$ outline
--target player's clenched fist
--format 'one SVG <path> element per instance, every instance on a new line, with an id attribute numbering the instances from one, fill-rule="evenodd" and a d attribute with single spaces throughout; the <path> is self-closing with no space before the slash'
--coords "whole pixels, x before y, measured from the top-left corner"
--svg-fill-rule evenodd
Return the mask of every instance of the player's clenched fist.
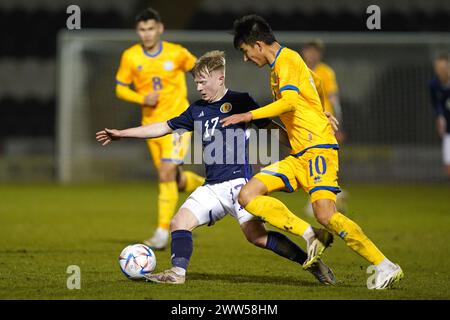
<path id="1" fill-rule="evenodd" d="M 339 122 L 330 112 L 326 111 L 325 110 L 325 115 L 326 115 L 332 127 L 335 132 L 338 132 L 339 128 Z"/>
<path id="2" fill-rule="evenodd" d="M 121 138 L 121 134 L 120 130 L 114 129 L 108 129 L 106 128 L 102 131 L 100 131 L 96 133 L 96 140 L 102 143 L 103 146 L 108 144 L 109 143 L 114 140 L 118 140 Z"/>

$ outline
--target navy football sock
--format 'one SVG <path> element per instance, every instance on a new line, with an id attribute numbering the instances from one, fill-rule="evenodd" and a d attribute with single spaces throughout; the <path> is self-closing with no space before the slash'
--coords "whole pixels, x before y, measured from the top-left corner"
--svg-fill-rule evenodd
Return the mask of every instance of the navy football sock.
<path id="1" fill-rule="evenodd" d="M 288 259 L 296 262 L 302 265 L 306 261 L 307 255 L 304 251 L 293 242 L 289 238 L 282 234 L 277 232 L 269 231 L 266 245 L 266 249 L 270 250 L 279 255 Z"/>
<path id="2" fill-rule="evenodd" d="M 183 268 L 183 269 L 187 270 L 190 258 L 192 254 L 193 250 L 192 234 L 191 231 L 185 230 L 177 230 L 171 233 L 172 238 L 171 243 L 171 257 L 172 266 L 177 267 Z"/>

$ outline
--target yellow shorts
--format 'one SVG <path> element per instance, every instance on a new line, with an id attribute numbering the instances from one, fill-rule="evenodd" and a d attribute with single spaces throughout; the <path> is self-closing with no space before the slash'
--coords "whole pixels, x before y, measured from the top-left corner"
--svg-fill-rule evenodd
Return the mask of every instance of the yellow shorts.
<path id="1" fill-rule="evenodd" d="M 183 160 L 188 151 L 190 146 L 191 134 L 190 132 L 186 132 L 180 136 L 176 134 L 170 134 L 159 138 L 151 139 L 147 139 L 147 144 L 155 166 L 155 167 L 159 169 L 161 161 L 174 163 L 179 165 L 183 164 Z"/>
<path id="2" fill-rule="evenodd" d="M 289 156 L 280 161 L 263 168 L 260 173 L 253 176 L 264 183 L 267 188 L 269 193 L 280 190 L 289 192 L 293 192 L 301 187 L 306 192 L 311 196 L 311 202 L 321 199 L 330 199 L 336 202 L 336 194 L 340 192 L 338 184 L 338 171 L 339 167 L 337 150 L 329 148 L 313 148 L 308 150 L 299 157 Z"/>

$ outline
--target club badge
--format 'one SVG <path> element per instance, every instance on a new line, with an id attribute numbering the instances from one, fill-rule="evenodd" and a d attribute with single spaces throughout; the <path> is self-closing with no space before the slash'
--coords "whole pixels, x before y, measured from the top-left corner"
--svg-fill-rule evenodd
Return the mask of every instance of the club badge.
<path id="1" fill-rule="evenodd" d="M 227 103 L 222 104 L 220 108 L 220 111 L 223 113 L 227 113 L 231 111 L 232 110 L 232 106 L 231 104 L 227 102 Z"/>

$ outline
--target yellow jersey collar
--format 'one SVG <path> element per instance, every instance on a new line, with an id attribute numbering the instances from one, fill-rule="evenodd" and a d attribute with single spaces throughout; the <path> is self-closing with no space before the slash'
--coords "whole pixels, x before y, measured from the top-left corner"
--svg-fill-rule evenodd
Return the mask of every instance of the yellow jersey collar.
<path id="1" fill-rule="evenodd" d="M 146 49 L 142 46 L 143 51 L 146 56 L 153 58 L 157 56 L 162 52 L 163 47 L 163 43 L 161 40 L 160 42 L 158 51 L 154 54 L 152 54 L 145 50 Z"/>

